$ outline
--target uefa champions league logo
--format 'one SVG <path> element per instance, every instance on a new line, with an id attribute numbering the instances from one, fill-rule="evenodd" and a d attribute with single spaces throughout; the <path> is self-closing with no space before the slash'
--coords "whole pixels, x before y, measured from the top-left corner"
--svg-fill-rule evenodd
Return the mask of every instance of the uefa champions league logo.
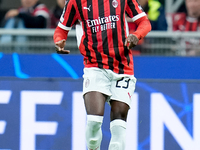
<path id="1" fill-rule="evenodd" d="M 115 8 L 117 8 L 118 4 L 117 0 L 113 0 L 112 2 L 112 6 Z"/>

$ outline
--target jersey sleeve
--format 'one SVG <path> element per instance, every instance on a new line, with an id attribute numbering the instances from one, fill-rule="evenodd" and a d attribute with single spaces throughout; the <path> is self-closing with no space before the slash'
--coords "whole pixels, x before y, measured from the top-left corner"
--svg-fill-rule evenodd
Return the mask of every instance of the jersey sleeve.
<path id="1" fill-rule="evenodd" d="M 76 23 L 77 19 L 76 11 L 77 11 L 74 5 L 75 1 L 73 0 L 67 0 L 65 6 L 63 10 L 63 12 L 60 18 L 60 21 L 58 25 L 59 27 L 65 30 L 71 30 L 72 26 Z"/>
<path id="2" fill-rule="evenodd" d="M 127 4 L 128 3 L 126 7 L 126 12 L 129 17 L 132 18 L 133 22 L 147 15 L 145 14 L 147 13 L 145 13 L 140 5 L 137 0 L 127 0 Z"/>

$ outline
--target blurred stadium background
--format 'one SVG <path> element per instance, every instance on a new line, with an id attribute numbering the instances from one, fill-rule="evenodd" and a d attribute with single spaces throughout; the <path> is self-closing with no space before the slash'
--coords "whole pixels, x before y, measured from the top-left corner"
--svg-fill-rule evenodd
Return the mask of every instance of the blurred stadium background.
<path id="1" fill-rule="evenodd" d="M 55 29 L 25 29 L 11 30 L 0 29 L 0 35 L 13 35 L 13 39 L 14 39 L 11 43 L 1 43 L 0 48 L 2 53 L 11 53 L 15 52 L 20 53 L 34 54 L 41 53 L 47 54 L 54 53 L 55 51 L 52 34 L 53 36 L 54 30 Z M 143 44 L 140 45 L 140 55 L 148 55 L 155 56 L 153 55 L 162 56 L 183 56 L 187 55 L 185 49 L 188 48 L 185 41 L 187 39 L 191 39 L 199 41 L 200 36 L 199 33 L 195 32 L 177 32 L 167 31 L 169 32 L 161 31 L 151 31 L 146 37 L 144 40 Z M 69 49 L 71 52 L 71 54 L 79 54 L 79 51 L 77 46 L 75 29 L 72 29 L 69 33 L 69 34 L 66 45 L 66 49 Z M 15 40 L 16 35 L 17 36 L 26 36 L 27 40 L 26 43 L 20 43 L 16 41 Z M 200 50 L 197 43 L 197 45 L 194 45 L 194 48 Z"/>
<path id="2" fill-rule="evenodd" d="M 168 32 L 162 32 L 152 31 L 148 34 L 140 48 L 141 55 L 150 55 L 173 56 L 182 56 L 186 55 L 185 50 L 187 46 L 183 39 L 192 39 L 194 38 L 199 39 L 200 35 L 197 33 L 173 33 L 171 23 L 171 18 L 170 14 L 175 12 L 184 10 L 184 0 L 167 0 L 169 1 L 160 0 L 163 5 L 164 5 L 166 13 L 168 25 Z M 46 29 L 36 30 L 32 29 L 28 30 L 5 30 L 0 28 L 0 35 L 13 35 L 14 39 L 11 43 L 1 44 L 0 47 L 1 52 L 6 53 L 18 52 L 19 53 L 50 53 L 55 52 L 53 44 L 52 36 L 55 29 Z M 80 52 L 77 48 L 75 34 L 75 30 L 71 30 L 67 43 L 67 47 L 73 54 L 77 54 Z M 0 7 L 4 9 L 17 8 L 20 6 L 20 1 L 15 1 L 7 0 L 3 1 Z M 26 35 L 27 39 L 27 43 L 20 43 L 15 40 L 15 36 Z M 52 0 L 40 0 L 48 6 L 48 8 L 52 8 L 56 2 Z M 195 47 L 199 52 L 199 47 L 195 46 Z"/>
<path id="3" fill-rule="evenodd" d="M 83 67 L 82 58 L 77 47 L 75 34 L 75 30 L 70 31 L 66 46 L 66 49 L 71 50 L 71 55 L 59 55 L 55 53 L 54 45 L 52 37 L 54 29 L 32 29 L 8 30 L 0 29 L 0 35 L 12 35 L 14 39 L 11 43 L 0 44 L 0 150 L 86 150 L 84 135 L 85 117 L 85 112 L 81 93 L 82 89 L 82 72 Z M 133 96 L 133 105 L 129 112 L 128 125 L 127 150 L 200 150 L 200 84 L 199 80 L 200 76 L 200 60 L 199 56 L 186 57 L 185 50 L 187 47 L 183 39 L 197 39 L 197 44 L 200 38 L 200 34 L 196 32 L 189 32 L 185 33 L 177 32 L 172 32 L 170 25 L 167 32 L 152 31 L 148 34 L 141 46 L 141 55 L 133 56 L 135 64 L 135 75 L 138 80 L 135 93 Z M 106 105 L 103 133 L 102 150 L 106 150 L 108 146 L 110 137 L 109 128 L 109 115 L 110 107 Z M 173 13 L 179 9 L 182 9 L 184 0 L 162 0 L 167 14 Z M 1 5 L 1 8 L 18 8 L 20 1 L 4 0 Z M 21 43 L 14 41 L 16 36 L 27 36 L 27 42 Z M 55 5 L 55 1 L 51 0 L 40 0 L 50 8 Z M 199 50 L 199 45 L 194 47 Z M 170 22 L 170 16 L 167 21 Z"/>

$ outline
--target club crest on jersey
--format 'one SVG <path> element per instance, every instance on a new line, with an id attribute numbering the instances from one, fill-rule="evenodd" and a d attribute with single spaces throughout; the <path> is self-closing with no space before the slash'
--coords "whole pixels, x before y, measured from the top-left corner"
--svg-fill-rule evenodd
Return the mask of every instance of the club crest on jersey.
<path id="1" fill-rule="evenodd" d="M 118 1 L 117 0 L 113 0 L 112 2 L 112 6 L 115 8 L 117 8 L 118 4 Z"/>

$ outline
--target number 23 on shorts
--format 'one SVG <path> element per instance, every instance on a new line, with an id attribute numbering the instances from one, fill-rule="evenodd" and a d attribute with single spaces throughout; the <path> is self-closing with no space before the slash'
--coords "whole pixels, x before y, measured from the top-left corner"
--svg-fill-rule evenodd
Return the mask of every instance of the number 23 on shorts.
<path id="1" fill-rule="evenodd" d="M 121 79 L 117 80 L 116 85 L 117 88 L 122 88 L 126 89 L 130 86 L 129 85 L 130 78 L 122 77 Z"/>

